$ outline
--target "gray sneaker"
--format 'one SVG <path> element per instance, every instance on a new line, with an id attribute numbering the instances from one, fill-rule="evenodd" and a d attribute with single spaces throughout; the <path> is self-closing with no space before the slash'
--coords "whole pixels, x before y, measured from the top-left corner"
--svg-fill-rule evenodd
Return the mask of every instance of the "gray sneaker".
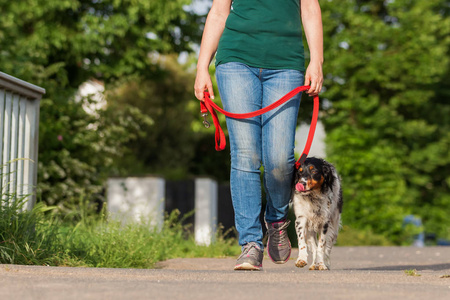
<path id="1" fill-rule="evenodd" d="M 268 234 L 267 251 L 269 256 L 274 263 L 282 264 L 287 262 L 289 260 L 291 252 L 291 244 L 287 233 L 287 229 L 290 223 L 290 219 L 285 221 L 270 223 L 266 224 L 268 230 Z"/>
<path id="2" fill-rule="evenodd" d="M 259 270 L 262 268 L 263 252 L 260 247 L 256 242 L 250 242 L 243 246 L 241 255 L 238 258 L 234 270 Z"/>

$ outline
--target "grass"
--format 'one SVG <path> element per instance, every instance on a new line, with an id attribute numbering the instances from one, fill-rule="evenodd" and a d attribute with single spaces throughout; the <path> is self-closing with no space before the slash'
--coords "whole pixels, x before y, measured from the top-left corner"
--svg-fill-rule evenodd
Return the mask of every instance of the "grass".
<path id="1" fill-rule="evenodd" d="M 339 232 L 337 241 L 336 245 L 339 246 L 390 246 L 395 245 L 385 237 L 381 235 L 378 235 L 369 230 L 356 229 L 348 226 L 344 225 Z"/>
<path id="2" fill-rule="evenodd" d="M 213 257 L 236 256 L 241 250 L 234 239 L 226 239 L 224 234 L 218 231 L 215 242 L 209 246 L 202 246 L 196 245 L 193 236 L 179 218 L 179 213 L 175 211 L 168 215 L 161 230 L 155 229 L 145 223 L 123 225 L 104 216 L 88 216 L 82 209 L 78 213 L 77 222 L 69 222 L 52 214 L 55 208 L 39 203 L 30 211 L 22 211 L 25 199 L 17 199 L 13 197 L 9 197 L 11 201 L 2 200 L 0 204 L 0 263 L 11 264 L 62 266 L 104 267 L 113 268 L 153 268 L 156 262 L 177 257 Z"/>
<path id="3" fill-rule="evenodd" d="M 406 270 L 404 271 L 407 276 L 420 276 L 422 275 L 418 274 L 416 269 L 409 269 L 411 270 Z"/>

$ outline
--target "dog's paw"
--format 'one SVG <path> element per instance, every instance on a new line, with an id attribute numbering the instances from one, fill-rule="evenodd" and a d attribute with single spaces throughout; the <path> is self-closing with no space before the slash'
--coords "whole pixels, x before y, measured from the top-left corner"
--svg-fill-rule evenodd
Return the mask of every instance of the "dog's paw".
<path id="1" fill-rule="evenodd" d="M 295 262 L 296 267 L 302 268 L 307 265 L 307 262 L 306 261 L 301 259 L 297 259 L 296 264 Z"/>
<path id="2" fill-rule="evenodd" d="M 321 263 L 317 263 L 319 264 L 312 264 L 309 268 L 309 270 L 330 270 L 328 269 L 330 268 L 325 265 Z"/>

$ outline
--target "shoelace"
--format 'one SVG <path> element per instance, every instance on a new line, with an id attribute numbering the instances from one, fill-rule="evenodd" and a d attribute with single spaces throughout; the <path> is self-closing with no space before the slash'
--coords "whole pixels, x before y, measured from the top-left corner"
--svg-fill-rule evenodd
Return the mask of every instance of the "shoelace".
<path id="1" fill-rule="evenodd" d="M 250 252 L 251 249 L 254 248 L 259 251 L 261 251 L 257 248 L 259 248 L 256 243 L 252 242 L 249 243 L 245 245 L 241 254 L 239 257 L 240 258 L 244 256 L 245 255 L 253 256 L 256 259 L 258 259 L 257 254 L 254 252 Z"/>
<path id="2" fill-rule="evenodd" d="M 285 222 L 283 225 L 277 228 L 276 228 L 271 225 L 268 229 L 270 237 L 273 238 L 275 243 L 279 245 L 284 245 L 284 244 L 288 238 L 287 232 L 286 230 L 288 227 L 290 222 Z"/>

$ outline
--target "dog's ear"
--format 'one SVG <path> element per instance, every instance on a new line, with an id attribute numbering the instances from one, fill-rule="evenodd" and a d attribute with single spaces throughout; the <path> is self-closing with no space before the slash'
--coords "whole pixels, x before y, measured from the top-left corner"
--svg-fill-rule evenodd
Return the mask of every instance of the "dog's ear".
<path id="1" fill-rule="evenodd" d="M 334 181 L 334 177 L 332 173 L 331 167 L 327 164 L 325 163 L 323 166 L 323 170 L 324 178 L 327 188 L 328 186 L 331 190 L 332 189 Z"/>

